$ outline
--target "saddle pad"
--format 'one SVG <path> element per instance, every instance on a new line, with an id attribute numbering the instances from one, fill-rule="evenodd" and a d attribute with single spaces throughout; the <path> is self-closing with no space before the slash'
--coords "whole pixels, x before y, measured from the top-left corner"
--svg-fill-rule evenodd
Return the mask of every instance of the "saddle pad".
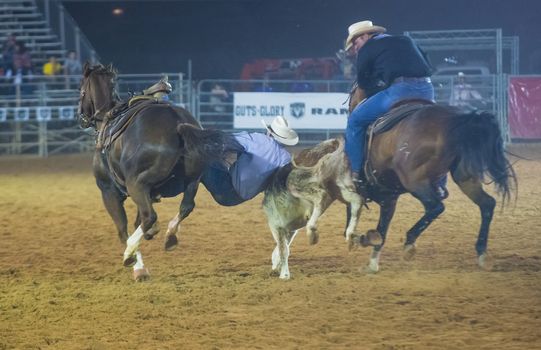
<path id="1" fill-rule="evenodd" d="M 415 112 L 428 106 L 431 106 L 431 104 L 420 102 L 403 103 L 397 107 L 393 108 L 388 112 L 383 115 L 376 120 L 373 125 L 373 131 L 374 135 L 380 134 L 391 129 L 395 125 L 402 120 Z"/>
<path id="2" fill-rule="evenodd" d="M 155 99 L 143 99 L 137 101 L 131 105 L 119 115 L 113 119 L 106 126 L 104 133 L 103 144 L 102 149 L 107 149 L 123 132 L 133 119 L 142 109 L 151 104 L 158 103 Z"/>

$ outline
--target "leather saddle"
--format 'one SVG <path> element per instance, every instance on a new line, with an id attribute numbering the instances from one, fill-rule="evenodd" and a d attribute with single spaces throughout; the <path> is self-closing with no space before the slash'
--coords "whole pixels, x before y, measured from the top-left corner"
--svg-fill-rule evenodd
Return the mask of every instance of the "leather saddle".
<path id="1" fill-rule="evenodd" d="M 139 112 L 147 106 L 151 104 L 160 104 L 169 105 L 165 98 L 172 90 L 172 86 L 168 81 L 168 77 L 166 76 L 159 81 L 148 88 L 143 90 L 142 94 L 133 96 L 128 100 L 121 103 L 109 111 L 99 131 L 96 145 L 97 149 L 104 151 L 119 137 Z"/>
<path id="2" fill-rule="evenodd" d="M 163 93 L 168 94 L 172 92 L 172 85 L 168 82 L 168 78 L 169 77 L 165 76 L 158 82 L 148 88 L 143 90 L 143 95 L 146 96 L 152 96 L 158 93 Z"/>
<path id="3" fill-rule="evenodd" d="M 411 115 L 417 111 L 422 109 L 428 106 L 434 105 L 434 102 L 428 100 L 416 99 L 411 99 L 409 100 L 404 100 L 397 103 L 391 107 L 390 111 L 377 118 L 371 125 L 369 132 L 374 135 L 377 135 L 389 130 L 395 125 L 402 120 Z"/>

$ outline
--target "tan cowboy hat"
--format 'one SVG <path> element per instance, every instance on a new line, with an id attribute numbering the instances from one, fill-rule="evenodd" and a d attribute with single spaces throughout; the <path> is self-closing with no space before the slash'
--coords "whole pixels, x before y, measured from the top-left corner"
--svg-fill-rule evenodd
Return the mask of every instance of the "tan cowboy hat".
<path id="1" fill-rule="evenodd" d="M 373 25 L 372 21 L 367 20 L 354 23 L 348 27 L 348 36 L 345 43 L 345 50 L 348 51 L 353 45 L 353 40 L 360 35 L 367 33 L 371 33 L 375 32 L 378 33 L 382 33 L 386 32 L 386 28 L 379 26 Z"/>
<path id="2" fill-rule="evenodd" d="M 272 121 L 269 126 L 263 119 L 261 121 L 263 125 L 273 137 L 276 141 L 283 144 L 288 146 L 292 146 L 297 144 L 299 140 L 298 135 L 294 130 L 289 127 L 286 119 L 282 116 L 276 116 Z"/>

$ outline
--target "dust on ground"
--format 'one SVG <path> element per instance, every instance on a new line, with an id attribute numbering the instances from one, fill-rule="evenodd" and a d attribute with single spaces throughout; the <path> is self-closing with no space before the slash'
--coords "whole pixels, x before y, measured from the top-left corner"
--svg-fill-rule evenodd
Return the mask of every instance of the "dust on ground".
<path id="1" fill-rule="evenodd" d="M 406 231 L 422 214 L 422 206 L 407 194 L 400 199 L 381 260 L 381 272 L 373 276 L 364 272 L 370 251 L 362 248 L 348 253 L 342 234 L 345 223 L 344 205 L 335 203 L 319 221 L 320 243 L 310 247 L 303 231 L 292 245 L 290 263 L 291 281 L 282 281 L 270 273 L 270 256 L 275 245 L 261 207 L 262 196 L 236 207 L 219 207 L 202 186 L 196 198 L 196 210 L 182 223 L 179 247 L 170 253 L 163 250 L 163 231 L 178 209 L 180 197 L 156 204 L 162 231 L 154 240 L 142 242 L 142 251 L 152 279 L 144 283 L 133 283 L 130 270 L 122 266 L 123 245 L 118 240 L 115 229 L 101 202 L 101 196 L 91 175 L 91 155 L 54 156 L 47 159 L 23 158 L 1 158 L 0 164 L 0 349 L 403 349 L 541 349 L 541 146 L 524 145 L 511 150 L 534 161 L 519 160 L 515 165 L 519 181 L 518 199 L 502 212 L 500 204 L 496 210 L 489 239 L 489 249 L 494 263 L 492 271 L 482 271 L 477 267 L 474 246 L 480 221 L 478 208 L 451 183 L 445 213 L 418 239 L 416 260 L 408 262 L 402 260 L 402 246 Z M 359 227 L 362 231 L 376 226 L 378 209 L 372 204 L 369 211 L 364 209 Z M 128 200 L 127 209 L 132 223 L 135 206 Z"/>

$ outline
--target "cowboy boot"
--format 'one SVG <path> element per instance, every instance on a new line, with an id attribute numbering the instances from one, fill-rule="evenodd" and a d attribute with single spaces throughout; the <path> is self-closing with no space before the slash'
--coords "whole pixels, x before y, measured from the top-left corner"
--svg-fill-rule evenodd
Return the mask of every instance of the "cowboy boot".
<path id="1" fill-rule="evenodd" d="M 364 196 L 368 191 L 368 185 L 366 180 L 362 178 L 358 172 L 352 172 L 353 183 L 355 184 L 356 189 L 357 193 L 358 193 Z"/>

